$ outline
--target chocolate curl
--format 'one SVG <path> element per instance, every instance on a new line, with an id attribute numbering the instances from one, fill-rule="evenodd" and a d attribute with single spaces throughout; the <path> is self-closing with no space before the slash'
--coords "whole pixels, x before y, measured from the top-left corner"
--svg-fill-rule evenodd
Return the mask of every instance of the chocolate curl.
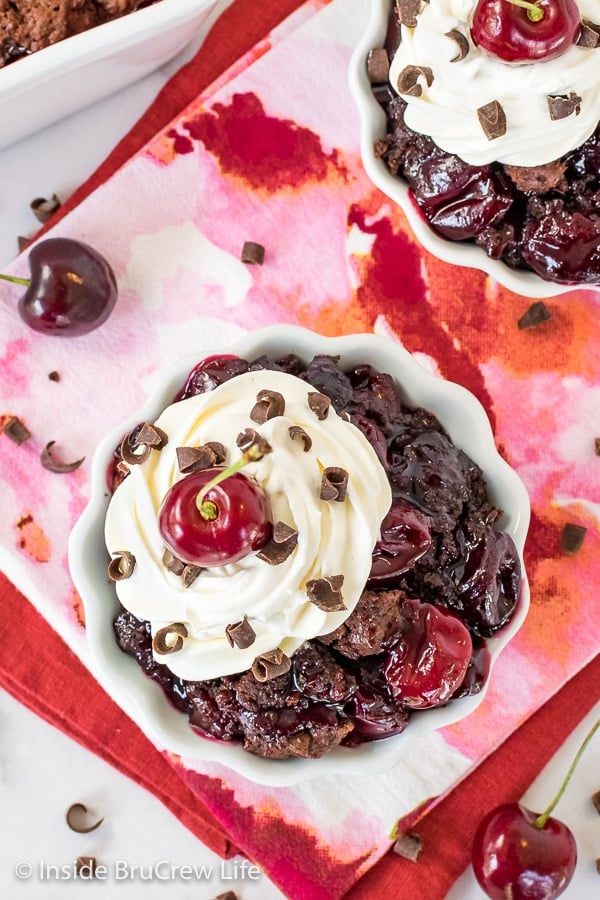
<path id="1" fill-rule="evenodd" d="M 31 433 L 21 420 L 16 416 L 11 416 L 5 423 L 2 430 L 4 434 L 18 446 L 19 446 L 25 442 L 31 437 Z"/>
<path id="2" fill-rule="evenodd" d="M 297 545 L 298 537 L 298 532 L 280 520 L 274 525 L 272 538 L 268 543 L 257 552 L 257 557 L 271 565 L 278 565 L 284 562 L 291 554 Z"/>
<path id="3" fill-rule="evenodd" d="M 393 852 L 405 859 L 416 862 L 423 847 L 423 840 L 418 834 L 412 833 L 406 833 L 398 838 L 395 842 L 392 847 Z"/>
<path id="4" fill-rule="evenodd" d="M 312 439 L 310 436 L 301 426 L 293 425 L 288 430 L 289 435 L 292 440 L 302 439 L 304 446 L 304 452 L 308 452 L 312 447 Z"/>
<path id="5" fill-rule="evenodd" d="M 329 397 L 319 392 L 308 392 L 307 397 L 307 403 L 312 412 L 316 415 L 318 420 L 322 421 L 326 419 L 331 405 L 331 401 Z"/>
<path id="6" fill-rule="evenodd" d="M 201 573 L 204 569 L 204 566 L 188 564 L 184 566 L 184 568 L 181 574 L 181 579 L 184 587 L 189 588 Z"/>
<path id="7" fill-rule="evenodd" d="M 165 655 L 177 652 L 182 649 L 184 640 L 188 635 L 186 626 L 182 623 L 173 623 L 160 629 L 154 636 L 152 643 L 152 647 L 155 653 L 161 655 Z M 175 640 L 172 644 L 170 642 L 174 636 Z"/>
<path id="8" fill-rule="evenodd" d="M 560 120 L 574 114 L 579 116 L 581 107 L 581 97 L 574 92 L 570 92 L 568 96 L 554 96 L 548 95 L 547 100 L 550 117 L 552 121 Z"/>
<path id="9" fill-rule="evenodd" d="M 187 446 L 176 448 L 176 453 L 179 469 L 182 474 L 190 474 L 208 468 L 222 464 L 226 458 L 226 451 L 224 445 L 218 442 L 209 442 L 206 444 L 195 447 Z"/>
<path id="10" fill-rule="evenodd" d="M 422 86 L 419 82 L 420 77 L 424 79 L 427 87 L 430 87 L 434 79 L 432 69 L 428 67 L 412 65 L 407 65 L 400 73 L 398 77 L 397 86 L 399 93 L 417 97 L 421 95 L 423 90 Z"/>
<path id="11" fill-rule="evenodd" d="M 169 571 L 178 576 L 182 574 L 186 566 L 184 562 L 178 558 L 169 550 L 165 549 L 162 559 L 162 563 Z"/>
<path id="12" fill-rule="evenodd" d="M 291 661 L 282 650 L 277 648 L 260 655 L 254 661 L 251 668 L 252 673 L 257 681 L 262 682 L 269 681 L 289 671 L 291 667 Z"/>
<path id="13" fill-rule="evenodd" d="M 69 828 L 76 833 L 85 834 L 92 832 L 98 828 L 104 821 L 103 817 L 91 825 L 85 825 L 82 820 L 82 815 L 86 815 L 88 811 L 87 807 L 81 803 L 73 803 L 68 809 L 65 815 L 66 822 Z"/>
<path id="14" fill-rule="evenodd" d="M 249 622 L 247 616 L 244 616 L 244 619 L 239 622 L 227 625 L 225 632 L 226 637 L 231 647 L 236 647 L 243 650 L 248 648 L 255 642 L 256 634 Z"/>
<path id="15" fill-rule="evenodd" d="M 418 14 L 421 12 L 421 0 L 396 0 L 395 6 L 397 19 L 400 24 L 410 28 L 416 27 Z"/>
<path id="16" fill-rule="evenodd" d="M 257 242 L 249 241 L 244 242 L 241 254 L 241 261 L 244 263 L 254 265 L 261 265 L 264 263 L 265 255 L 265 247 Z"/>
<path id="17" fill-rule="evenodd" d="M 260 457 L 272 452 L 272 448 L 268 441 L 252 428 L 247 428 L 236 437 L 236 444 L 240 450 L 244 453 L 248 452 L 251 448 L 255 447 Z"/>
<path id="18" fill-rule="evenodd" d="M 61 463 L 56 461 L 52 455 L 52 449 L 56 442 L 51 440 L 46 445 L 40 456 L 40 460 L 43 467 L 47 470 L 55 473 L 66 474 L 74 471 L 81 466 L 86 457 L 82 457 L 70 463 Z"/>
<path id="19" fill-rule="evenodd" d="M 579 551 L 584 541 L 587 531 L 586 527 L 567 522 L 564 526 L 561 537 L 561 551 L 567 555 L 573 555 Z"/>
<path id="20" fill-rule="evenodd" d="M 51 198 L 49 199 L 39 197 L 31 201 L 30 207 L 36 217 L 40 223 L 45 224 L 61 206 L 61 202 L 56 194 L 53 194 Z"/>
<path id="21" fill-rule="evenodd" d="M 263 424 L 267 421 L 278 416 L 283 416 L 285 409 L 285 400 L 282 394 L 276 391 L 262 390 L 257 394 L 257 401 L 250 413 L 250 419 L 258 424 Z"/>
<path id="22" fill-rule="evenodd" d="M 452 40 L 455 44 L 457 49 L 457 54 L 449 61 L 453 63 L 461 61 L 468 55 L 469 49 L 469 42 L 465 35 L 459 29 L 453 29 L 446 33 L 445 36 Z"/>
<path id="23" fill-rule="evenodd" d="M 335 612 L 347 609 L 342 599 L 341 589 L 344 579 L 343 574 L 338 575 L 330 576 L 307 581 L 306 587 L 308 599 L 320 609 L 326 612 Z"/>
<path id="24" fill-rule="evenodd" d="M 327 467 L 323 470 L 320 494 L 320 500 L 342 502 L 346 496 L 349 475 L 347 471 L 340 467 Z"/>
<path id="25" fill-rule="evenodd" d="M 575 45 L 588 49 L 594 49 L 598 47 L 600 43 L 600 26 L 593 23 L 587 20 L 582 20 L 579 32 L 575 40 Z"/>
<path id="26" fill-rule="evenodd" d="M 485 135 L 488 140 L 493 140 L 505 135 L 507 128 L 506 117 L 503 109 L 498 100 L 492 100 L 477 110 L 478 119 Z"/>
<path id="27" fill-rule="evenodd" d="M 150 423 L 145 422 L 137 426 L 127 435 L 123 439 L 120 446 L 120 454 L 123 460 L 130 465 L 138 465 L 144 463 L 149 457 L 152 449 L 161 450 L 168 441 L 168 437 L 163 430 Z"/>
<path id="28" fill-rule="evenodd" d="M 111 581 L 115 582 L 127 579 L 132 575 L 136 562 L 135 557 L 130 551 L 118 551 L 109 562 L 107 572 Z"/>

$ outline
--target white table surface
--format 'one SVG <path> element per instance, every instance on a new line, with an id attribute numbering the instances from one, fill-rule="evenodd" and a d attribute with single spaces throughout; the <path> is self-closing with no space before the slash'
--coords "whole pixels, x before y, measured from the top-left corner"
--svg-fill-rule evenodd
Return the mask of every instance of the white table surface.
<path id="1" fill-rule="evenodd" d="M 223 862 L 191 834 L 155 798 L 0 691 L 0 896 L 9 900 L 53 900 L 82 897 L 82 884 L 64 876 L 56 880 L 53 867 L 70 867 L 78 855 L 95 856 L 109 868 L 106 881 L 85 882 L 86 895 L 115 896 L 104 884 L 118 884 L 118 896 L 126 900 L 157 897 L 209 899 L 230 888 L 243 900 L 279 900 L 284 896 L 265 876 L 237 861 Z M 6 265 L 17 253 L 17 235 L 31 235 L 39 226 L 29 207 L 32 198 L 57 195 L 64 201 L 88 177 L 145 110 L 165 81 L 190 56 L 190 49 L 167 66 L 134 85 L 0 152 L 0 266 Z M 587 752 L 557 813 L 575 831 L 580 857 L 576 875 L 564 897 L 568 900 L 589 900 L 600 895 L 600 878 L 594 863 L 600 855 L 600 819 L 588 798 L 600 787 L 600 736 Z M 523 800 L 533 808 L 542 809 L 553 794 L 587 728 L 600 714 L 598 706 L 544 771 Z M 74 834 L 64 823 L 65 810 L 76 801 L 106 817 L 102 827 L 89 835 Z M 448 900 L 481 900 L 482 895 L 469 871 L 448 896 Z M 181 866 L 195 867 L 197 873 L 188 881 L 181 873 Z M 218 8 L 224 9 L 232 0 L 222 0 Z M 191 49 L 199 45 L 202 33 Z"/>

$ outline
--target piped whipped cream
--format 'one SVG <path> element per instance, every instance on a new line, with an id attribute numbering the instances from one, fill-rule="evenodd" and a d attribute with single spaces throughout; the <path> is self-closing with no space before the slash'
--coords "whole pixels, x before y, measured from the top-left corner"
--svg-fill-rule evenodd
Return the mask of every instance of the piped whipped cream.
<path id="1" fill-rule="evenodd" d="M 421 78 L 422 92 L 418 97 L 402 95 L 407 102 L 405 122 L 414 131 L 430 136 L 439 147 L 475 166 L 497 161 L 510 165 L 528 166 L 541 165 L 557 159 L 580 145 L 592 134 L 600 120 L 600 49 L 590 49 L 574 45 L 555 59 L 529 64 L 506 64 L 485 54 L 474 44 L 470 35 L 470 26 L 477 0 L 431 0 L 423 5 L 415 29 L 402 26 L 400 46 L 391 64 L 390 84 L 397 92 L 398 76 L 407 65 L 430 67 L 434 77 L 430 87 Z M 505 135 L 488 140 L 478 119 L 477 110 L 493 101 L 498 101 L 504 110 L 507 126 Z M 572 91 L 581 98 L 579 113 L 552 121 L 548 107 L 548 96 L 568 96 Z M 600 5 L 597 0 L 576 0 L 582 18 L 600 24 Z M 457 29 L 469 40 L 469 52 L 463 60 L 451 62 L 457 55 L 457 43 L 446 34 Z"/>
<path id="2" fill-rule="evenodd" d="M 154 424 L 168 435 L 168 444 L 135 467 L 115 491 L 108 508 L 105 529 L 106 547 L 112 555 L 126 550 L 136 557 L 132 575 L 114 584 L 121 604 L 138 618 L 150 621 L 153 634 L 172 623 L 184 623 L 188 634 L 180 651 L 154 657 L 184 680 L 203 680 L 245 671 L 260 654 L 279 648 L 290 657 L 305 640 L 333 631 L 350 615 L 362 593 L 371 568 L 371 554 L 391 502 L 391 492 L 385 472 L 370 444 L 358 428 L 331 409 L 321 421 L 306 402 L 312 385 L 286 373 L 260 370 L 236 377 L 209 392 L 167 406 Z M 284 562 L 273 566 L 252 553 L 235 564 L 206 568 L 189 587 L 163 564 L 164 545 L 158 528 L 157 513 L 165 493 L 181 476 L 175 449 L 218 441 L 227 448 L 227 464 L 241 456 L 235 439 L 247 428 L 252 428 L 268 441 L 274 451 L 244 469 L 262 486 L 268 496 L 274 522 L 281 521 L 298 531 L 297 546 Z M 308 599 L 307 581 L 343 574 L 342 595 L 346 610 L 327 613 Z M 285 399 L 285 412 L 258 426 L 249 416 L 260 390 L 279 391 Z M 323 469 L 330 466 L 342 467 L 350 474 L 344 501 L 319 500 Z M 246 617 L 257 637 L 246 650 L 229 644 L 224 630 Z M 289 428 L 298 425 L 313 439 L 311 449 L 305 453 L 303 440 L 290 438 Z"/>

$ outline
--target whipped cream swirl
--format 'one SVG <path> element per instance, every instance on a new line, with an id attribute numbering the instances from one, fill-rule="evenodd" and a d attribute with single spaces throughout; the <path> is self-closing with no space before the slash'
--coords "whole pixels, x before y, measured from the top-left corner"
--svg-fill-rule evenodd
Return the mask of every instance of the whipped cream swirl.
<path id="1" fill-rule="evenodd" d="M 557 159 L 580 145 L 592 134 L 600 120 L 600 49 L 590 49 L 574 45 L 557 58 L 530 64 L 509 64 L 491 58 L 474 45 L 470 35 L 470 26 L 477 0 L 429 0 L 419 14 L 415 28 L 401 27 L 402 41 L 391 65 L 390 84 L 397 91 L 398 76 L 407 65 L 431 67 L 435 79 L 429 88 L 422 79 L 423 90 L 419 97 L 403 95 L 407 102 L 405 122 L 414 131 L 430 136 L 439 147 L 476 166 L 496 161 L 509 165 L 530 166 L 541 165 Z M 500 103 L 506 116 L 507 128 L 503 136 L 488 141 L 479 122 L 476 110 L 495 100 Z M 580 112 L 557 120 L 550 119 L 547 96 L 567 96 L 572 92 L 581 97 Z M 582 17 L 600 25 L 600 6 L 597 0 L 576 0 Z M 457 29 L 469 40 L 469 51 L 465 58 L 456 62 L 450 62 L 457 54 L 457 44 L 446 33 Z"/>
<path id="2" fill-rule="evenodd" d="M 155 657 L 184 680 L 204 680 L 247 670 L 258 655 L 280 647 L 289 657 L 306 640 L 332 631 L 349 616 L 360 596 L 370 571 L 372 550 L 378 538 L 381 522 L 391 505 L 391 493 L 386 474 L 370 444 L 358 428 L 335 413 L 333 406 L 321 422 L 307 404 L 307 396 L 314 388 L 297 377 L 285 373 L 260 370 L 239 376 L 208 392 L 168 406 L 154 423 L 168 434 L 168 444 L 142 464 L 134 467 L 112 496 L 106 517 L 105 540 L 110 554 L 129 550 L 137 560 L 131 576 L 115 583 L 119 600 L 133 615 L 151 622 L 152 634 L 175 621 L 185 624 L 188 634 L 180 651 Z M 297 546 L 284 562 L 273 566 L 252 553 L 233 564 L 205 569 L 188 588 L 162 564 L 164 549 L 157 522 L 158 509 L 169 488 L 182 477 L 177 464 L 176 448 L 218 441 L 228 449 L 227 464 L 241 456 L 235 438 L 247 428 L 254 428 L 274 450 L 244 470 L 258 481 L 268 496 L 274 522 L 281 521 L 298 531 Z M 347 610 L 326 613 L 307 598 L 306 581 L 340 574 L 344 576 L 342 595 Z M 285 412 L 259 426 L 248 417 L 260 390 L 279 391 L 285 398 Z M 323 468 L 330 466 L 344 467 L 349 475 L 346 497 L 341 503 L 319 500 Z M 231 647 L 224 632 L 227 626 L 241 621 L 246 615 L 257 637 L 248 649 Z M 312 447 L 305 453 L 303 441 L 290 438 L 289 429 L 295 424 L 304 429 L 312 438 Z"/>

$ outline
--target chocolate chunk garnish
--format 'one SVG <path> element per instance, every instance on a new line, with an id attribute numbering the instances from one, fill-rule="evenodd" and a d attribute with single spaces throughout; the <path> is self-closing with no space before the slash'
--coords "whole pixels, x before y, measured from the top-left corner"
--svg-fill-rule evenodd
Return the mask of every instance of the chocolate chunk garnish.
<path id="1" fill-rule="evenodd" d="M 256 634 L 249 622 L 246 615 L 242 621 L 228 625 L 225 630 L 226 637 L 231 647 L 235 646 L 241 649 L 246 649 L 254 643 L 256 638 Z"/>
<path id="2" fill-rule="evenodd" d="M 552 313 L 543 301 L 535 301 L 519 319 L 517 323 L 519 330 L 524 330 L 541 324 L 552 318 Z"/>
<path id="3" fill-rule="evenodd" d="M 600 456 L 600 437 L 596 437 L 594 440 L 595 454 L 599 456 Z"/>
<path id="4" fill-rule="evenodd" d="M 301 439 L 304 445 L 304 452 L 310 451 L 312 444 L 312 439 L 310 436 L 301 426 L 294 425 L 289 428 L 288 432 L 292 440 Z"/>
<path id="5" fill-rule="evenodd" d="M 271 680 L 289 671 L 291 667 L 291 661 L 281 649 L 277 648 L 262 654 L 255 659 L 251 668 L 252 673 L 257 681 L 264 682 Z"/>
<path id="6" fill-rule="evenodd" d="M 72 472 L 79 468 L 86 458 L 83 457 L 70 463 L 61 463 L 54 460 L 52 453 L 52 449 L 56 442 L 51 440 L 46 445 L 40 456 L 40 460 L 43 467 L 49 471 L 56 473 L 63 474 Z"/>
<path id="7" fill-rule="evenodd" d="M 2 430 L 18 447 L 25 442 L 31 437 L 31 433 L 19 418 L 15 416 L 11 416 L 5 423 Z"/>
<path id="8" fill-rule="evenodd" d="M 582 20 L 579 32 L 575 40 L 575 45 L 588 49 L 595 49 L 600 43 L 600 26 L 593 23 L 587 20 Z"/>
<path id="9" fill-rule="evenodd" d="M 413 29 L 416 25 L 417 17 L 421 10 L 421 0 L 396 0 L 395 4 L 397 19 L 400 24 Z"/>
<path id="10" fill-rule="evenodd" d="M 478 118 L 483 131 L 488 140 L 494 140 L 504 135 L 507 129 L 505 112 L 498 100 L 493 100 L 477 110 Z"/>
<path id="11" fill-rule="evenodd" d="M 554 96 L 548 95 L 547 100 L 550 117 L 552 121 L 563 119 L 573 114 L 579 115 L 581 106 L 581 97 L 574 92 L 570 92 L 567 96 L 562 95 Z"/>
<path id="12" fill-rule="evenodd" d="M 59 382 L 60 380 L 60 375 L 58 371 L 54 370 L 48 374 L 49 381 L 50 380 L 54 382 Z"/>
<path id="13" fill-rule="evenodd" d="M 278 565 L 285 561 L 292 553 L 297 544 L 298 538 L 298 532 L 283 522 L 278 521 L 274 526 L 271 540 L 257 552 L 257 557 L 271 565 Z"/>
<path id="14" fill-rule="evenodd" d="M 319 392 L 308 392 L 307 397 L 308 406 L 321 422 L 326 419 L 331 405 L 331 401 L 329 397 Z"/>
<path id="15" fill-rule="evenodd" d="M 30 242 L 31 238 L 25 236 L 19 235 L 17 238 L 17 244 L 19 252 L 25 249 Z"/>
<path id="16" fill-rule="evenodd" d="M 433 82 L 434 78 L 432 69 L 428 67 L 412 65 L 407 65 L 400 73 L 398 77 L 397 86 L 399 93 L 417 97 L 422 94 L 422 86 L 419 82 L 419 78 L 423 78 L 429 88 Z"/>
<path id="17" fill-rule="evenodd" d="M 90 856 L 78 856 L 75 865 L 75 870 L 78 875 L 89 875 L 93 877 L 95 875 L 97 867 L 97 861 L 96 857 Z"/>
<path id="18" fill-rule="evenodd" d="M 30 207 L 39 222 L 43 224 L 47 222 L 61 206 L 61 202 L 55 193 L 50 199 L 38 197 L 31 201 Z"/>
<path id="19" fill-rule="evenodd" d="M 205 568 L 199 565 L 198 565 L 186 564 L 181 573 L 181 579 L 184 587 L 189 588 Z"/>
<path id="20" fill-rule="evenodd" d="M 135 557 L 130 551 L 119 551 L 113 555 L 108 565 L 108 575 L 111 580 L 117 582 L 128 578 L 132 575 L 136 562 Z"/>
<path id="21" fill-rule="evenodd" d="M 81 803 L 75 803 L 70 806 L 65 815 L 67 826 L 73 831 L 77 833 L 86 834 L 96 830 L 104 821 L 103 817 L 91 825 L 85 825 L 82 818 L 88 813 L 87 807 Z"/>
<path id="22" fill-rule="evenodd" d="M 347 608 L 344 603 L 341 592 L 341 588 L 344 580 L 344 575 L 339 575 L 329 576 L 308 581 L 306 585 L 308 599 L 320 609 L 326 612 L 333 612 L 345 610 Z"/>
<path id="23" fill-rule="evenodd" d="M 570 523 L 566 523 L 563 528 L 561 539 L 561 551 L 567 555 L 572 555 L 579 551 L 584 541 L 587 531 L 586 527 Z"/>
<path id="24" fill-rule="evenodd" d="M 215 897 L 215 900 L 239 900 L 238 896 L 233 890 L 228 890 L 220 894 Z"/>
<path id="25" fill-rule="evenodd" d="M 195 447 L 180 447 L 176 448 L 176 453 L 179 469 L 182 474 L 190 474 L 208 468 L 219 465 L 225 461 L 226 457 L 226 451 L 224 446 L 218 442 L 211 442 Z"/>
<path id="26" fill-rule="evenodd" d="M 600 791 L 596 791 L 592 796 L 591 799 L 594 806 L 599 815 L 600 813 Z"/>
<path id="27" fill-rule="evenodd" d="M 182 623 L 173 623 L 158 630 L 153 638 L 152 647 L 155 652 L 160 655 L 165 655 L 179 651 L 183 647 L 184 639 L 188 634 L 186 626 Z"/>
<path id="28" fill-rule="evenodd" d="M 262 456 L 272 452 L 272 448 L 268 441 L 252 428 L 247 428 L 236 437 L 236 444 L 243 453 L 248 452 L 251 448 L 255 448 L 258 454 Z"/>
<path id="29" fill-rule="evenodd" d="M 182 574 L 187 565 L 184 562 L 176 557 L 169 549 L 165 549 L 162 559 L 162 563 L 169 571 L 178 576 Z"/>
<path id="30" fill-rule="evenodd" d="M 392 848 L 393 852 L 405 859 L 416 862 L 423 846 L 422 838 L 418 835 L 413 833 L 407 833 L 397 838 Z"/>
<path id="31" fill-rule="evenodd" d="M 387 82 L 389 75 L 390 63 L 387 51 L 383 48 L 369 50 L 367 57 L 367 75 L 370 83 L 374 84 Z"/>
<path id="32" fill-rule="evenodd" d="M 265 253 L 265 248 L 261 244 L 250 241 L 246 241 L 243 246 L 241 256 L 241 261 L 248 264 L 262 265 L 264 263 Z"/>
<path id="33" fill-rule="evenodd" d="M 141 425 L 135 439 L 138 445 L 145 445 L 160 450 L 168 443 L 168 435 L 161 429 L 152 423 L 144 422 Z"/>
<path id="34" fill-rule="evenodd" d="M 450 60 L 452 63 L 461 61 L 468 55 L 469 49 L 469 43 L 467 38 L 459 29 L 453 29 L 445 33 L 445 36 L 452 40 L 456 44 L 457 50 L 457 54 Z"/>
<path id="35" fill-rule="evenodd" d="M 267 421 L 278 416 L 283 416 L 285 409 L 285 400 L 282 394 L 276 391 L 262 390 L 257 394 L 257 401 L 250 413 L 250 419 L 258 424 L 263 424 Z"/>
<path id="36" fill-rule="evenodd" d="M 332 466 L 334 467 L 327 467 L 323 470 L 320 494 L 320 499 L 328 501 L 335 501 L 342 502 L 346 496 L 348 481 L 348 473 L 344 468 Z"/>

